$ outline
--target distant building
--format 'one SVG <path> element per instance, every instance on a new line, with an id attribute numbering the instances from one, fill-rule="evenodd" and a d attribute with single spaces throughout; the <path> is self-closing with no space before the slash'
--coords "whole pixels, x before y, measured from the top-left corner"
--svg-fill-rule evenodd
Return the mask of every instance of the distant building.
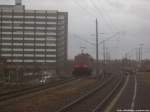
<path id="1" fill-rule="evenodd" d="M 0 58 L 4 58 L 8 64 L 12 67 L 17 66 L 21 68 L 27 67 L 44 66 L 50 68 L 50 67 L 55 68 L 64 64 L 67 59 L 67 46 L 68 24 L 68 13 L 66 12 L 60 12 L 53 10 L 27 10 L 26 11 L 25 6 L 22 5 L 21 0 L 16 0 L 16 4 L 14 5 L 0 5 Z"/>

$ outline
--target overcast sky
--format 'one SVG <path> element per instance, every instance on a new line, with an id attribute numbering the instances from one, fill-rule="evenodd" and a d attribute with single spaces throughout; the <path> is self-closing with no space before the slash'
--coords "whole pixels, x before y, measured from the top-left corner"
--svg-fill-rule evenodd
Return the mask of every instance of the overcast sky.
<path id="1" fill-rule="evenodd" d="M 68 41 L 69 47 L 69 58 L 73 58 L 76 55 L 81 52 L 80 46 L 81 47 L 86 47 L 85 52 L 90 53 L 94 58 L 95 56 L 95 46 L 92 45 L 85 41 L 89 41 L 93 43 L 95 42 L 95 19 L 98 18 L 99 32 L 99 40 L 101 41 L 108 38 L 113 35 L 114 35 L 112 39 L 106 42 L 106 46 L 110 52 L 112 58 L 120 58 L 126 53 L 124 52 L 129 52 L 131 56 L 135 58 L 135 54 L 136 54 L 135 48 L 138 48 L 140 43 L 144 44 L 143 49 L 144 47 L 144 56 L 142 57 L 146 58 L 150 57 L 150 43 L 149 45 L 150 39 L 150 21 L 149 23 L 150 17 L 150 0 L 23 0 L 23 3 L 26 7 L 26 9 L 33 9 L 52 10 L 67 11 L 69 14 L 69 32 L 68 37 L 69 43 Z M 14 4 L 14 0 L 0 0 L 1 5 L 2 4 Z M 100 45 L 100 58 L 102 58 L 102 45 Z"/>

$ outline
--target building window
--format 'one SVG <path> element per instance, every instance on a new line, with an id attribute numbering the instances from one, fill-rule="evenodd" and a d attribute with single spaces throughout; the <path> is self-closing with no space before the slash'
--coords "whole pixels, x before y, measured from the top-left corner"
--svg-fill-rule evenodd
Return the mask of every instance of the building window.
<path id="1" fill-rule="evenodd" d="M 2 43 L 2 45 L 12 45 L 12 43 Z"/>
<path id="2" fill-rule="evenodd" d="M 24 54 L 24 56 L 29 57 L 34 57 L 34 54 Z"/>
<path id="3" fill-rule="evenodd" d="M 49 51 L 56 51 L 56 49 L 46 49 L 47 53 Z"/>
<path id="4" fill-rule="evenodd" d="M 37 44 L 36 42 L 35 46 L 45 46 L 45 44 Z"/>
<path id="5" fill-rule="evenodd" d="M 46 55 L 46 57 L 56 57 L 56 55 Z"/>
<path id="6" fill-rule="evenodd" d="M 23 60 L 16 59 L 14 60 L 12 61 L 14 62 L 23 62 Z"/>
<path id="7" fill-rule="evenodd" d="M 2 54 L 2 56 L 7 56 L 5 57 L 10 56 L 11 56 L 11 54 Z"/>
<path id="8" fill-rule="evenodd" d="M 36 60 L 36 62 L 45 62 L 45 60 Z"/>
<path id="9" fill-rule="evenodd" d="M 24 43 L 25 46 L 34 46 L 34 43 Z"/>
<path id="10" fill-rule="evenodd" d="M 32 60 L 24 60 L 24 62 L 35 62 Z"/>
<path id="11" fill-rule="evenodd" d="M 41 54 L 37 54 L 34 56 L 39 57 L 45 57 L 45 55 Z"/>
<path id="12" fill-rule="evenodd" d="M 13 49 L 13 51 L 23 51 L 23 49 Z"/>
<path id="13" fill-rule="evenodd" d="M 7 48 L 2 48 L 2 51 L 11 51 L 11 49 Z"/>
<path id="14" fill-rule="evenodd" d="M 34 51 L 34 49 L 24 49 L 24 51 Z"/>
<path id="15" fill-rule="evenodd" d="M 56 62 L 56 60 L 46 60 L 46 62 L 52 63 Z"/>
<path id="16" fill-rule="evenodd" d="M 13 43 L 13 45 L 23 45 L 23 43 Z"/>
<path id="17" fill-rule="evenodd" d="M 18 57 L 22 57 L 24 55 L 22 54 L 13 54 L 13 56 Z"/>

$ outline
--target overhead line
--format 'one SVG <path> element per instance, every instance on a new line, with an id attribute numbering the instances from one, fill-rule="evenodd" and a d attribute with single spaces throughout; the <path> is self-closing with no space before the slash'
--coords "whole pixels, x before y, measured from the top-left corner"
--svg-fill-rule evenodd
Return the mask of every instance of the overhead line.
<path id="1" fill-rule="evenodd" d="M 82 38 L 78 35 L 74 34 L 73 37 L 76 37 L 81 40 L 93 46 L 97 45 L 96 44 L 86 40 Z"/>
<path id="2" fill-rule="evenodd" d="M 107 13 L 110 23 L 111 23 L 112 27 L 115 27 L 116 30 L 119 30 L 117 26 L 113 24 L 112 19 L 109 13 L 108 14 L 108 10 L 107 12 L 106 11 L 102 5 L 101 7 L 103 11 Z M 100 3 L 102 1 L 100 0 L 95 0 Z"/>
<path id="3" fill-rule="evenodd" d="M 97 12 L 98 10 L 100 14 L 99 14 L 96 16 L 91 9 L 90 12 L 87 8 L 83 7 L 80 3 L 75 0 L 72 0 L 72 2 L 78 6 L 78 7 L 92 16 L 93 16 L 100 19 L 100 20 L 103 19 L 106 23 L 106 24 L 110 26 L 110 25 L 102 15 L 101 16 L 102 13 L 99 8 L 94 4 L 96 3 L 91 2 L 89 3 L 93 3 L 92 4 Z M 112 27 L 110 28 L 112 32 L 114 32 Z M 92 8 L 92 7 L 91 6 L 91 8 Z M 95 12 L 95 11 L 94 10 L 94 12 Z M 102 21 L 102 23 L 103 23 L 103 22 Z"/>
<path id="4" fill-rule="evenodd" d="M 119 32 L 116 33 L 102 41 L 99 42 L 100 45 L 101 43 L 102 45 L 103 41 L 107 41 L 113 39 L 111 38 L 115 38 L 113 37 L 119 34 Z"/>
<path id="5" fill-rule="evenodd" d="M 73 38 L 76 37 L 81 40 L 93 46 L 96 46 L 96 44 L 84 39 L 78 35 L 77 34 L 73 34 L 71 37 L 73 36 Z M 119 34 L 118 32 L 109 37 L 105 39 L 105 41 L 111 40 L 113 38 L 115 38 L 113 37 Z M 104 40 L 100 41 L 99 44 L 102 44 Z"/>
<path id="6" fill-rule="evenodd" d="M 107 24 L 108 26 L 109 24 L 109 26 L 112 31 L 113 32 L 114 32 L 112 27 L 106 20 L 103 15 L 101 11 L 97 6 L 94 1 L 93 3 L 93 1 L 94 0 L 90 0 L 90 1 L 94 8 L 98 11 L 100 16 L 101 16 L 102 19 L 103 17 L 103 21 L 104 19 Z"/>
<path id="7" fill-rule="evenodd" d="M 95 14 L 94 14 L 88 10 L 76 1 L 77 0 L 72 0 L 72 2 L 78 6 L 78 7 L 86 12 L 92 16 L 96 17 L 95 16 Z"/>
<path id="8" fill-rule="evenodd" d="M 92 12 L 96 12 L 97 8 L 95 11 L 93 10 L 94 11 L 90 10 L 90 11 L 86 8 L 84 7 L 79 3 L 75 0 L 72 0 L 72 2 L 85 12 L 86 12 L 92 16 L 95 16 L 93 17 L 98 18 L 98 20 L 102 21 L 100 20 L 104 18 L 98 14 L 98 15 L 95 13 Z M 92 10 L 92 7 L 91 8 Z M 93 7 L 93 9 L 94 9 L 94 8 Z M 106 22 L 106 21 L 105 20 L 105 22 Z"/>
<path id="9" fill-rule="evenodd" d="M 102 18 L 102 16 L 100 16 L 99 14 L 97 14 L 97 9 L 96 9 L 90 6 L 91 3 L 90 1 L 86 3 L 88 4 L 91 10 L 93 10 L 94 12 L 96 12 L 96 15 L 97 15 L 96 17 L 99 21 L 102 21 L 103 18 Z M 103 26 L 106 26 L 104 25 L 104 22 L 101 22 L 101 24 L 103 24 Z M 105 27 L 102 28 L 105 30 Z M 90 3 L 89 2 L 90 2 Z M 93 5 L 92 6 L 93 6 Z M 102 26 L 102 25 L 101 25 Z"/>

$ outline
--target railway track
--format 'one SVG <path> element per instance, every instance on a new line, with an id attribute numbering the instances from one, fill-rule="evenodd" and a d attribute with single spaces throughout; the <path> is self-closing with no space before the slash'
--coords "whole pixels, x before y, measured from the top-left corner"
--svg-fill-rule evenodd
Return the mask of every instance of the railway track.
<path id="1" fill-rule="evenodd" d="M 34 93 L 40 91 L 45 90 L 49 88 L 61 86 L 73 81 L 78 80 L 77 78 L 73 78 L 73 79 L 66 80 L 62 80 L 55 83 L 50 83 L 46 85 L 40 85 L 32 87 L 29 87 L 17 90 L 11 91 L 9 91 L 5 93 L 0 93 L 0 105 L 2 102 L 6 102 L 8 100 L 13 99 L 17 97 L 18 97 L 32 93 Z"/>
<path id="2" fill-rule="evenodd" d="M 115 93 L 117 93 L 119 88 L 119 90 L 120 90 L 121 85 L 123 81 L 123 76 L 121 76 L 120 79 L 113 88 L 105 97 L 95 108 L 92 112 L 100 112 L 105 110 L 105 107 L 107 107 L 107 104 L 111 103 L 108 101 L 111 101 L 115 95 Z"/>
<path id="3" fill-rule="evenodd" d="M 55 112 L 101 112 L 104 108 L 108 102 L 113 96 L 117 91 L 121 85 L 123 80 L 123 76 L 119 75 L 118 77 L 114 76 L 113 76 L 109 78 L 96 88 L 92 90 L 88 93 L 72 102 L 69 104 L 68 104 L 62 108 Z"/>

